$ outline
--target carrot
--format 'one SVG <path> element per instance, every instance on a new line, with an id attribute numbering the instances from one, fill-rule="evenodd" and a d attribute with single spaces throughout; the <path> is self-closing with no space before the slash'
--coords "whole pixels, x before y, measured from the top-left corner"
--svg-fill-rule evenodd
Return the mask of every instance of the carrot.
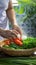
<path id="1" fill-rule="evenodd" d="M 6 45 L 10 45 L 10 40 L 8 39 L 4 41 Z"/>
<path id="2" fill-rule="evenodd" d="M 18 38 L 18 40 L 22 41 L 22 38 Z"/>
<path id="3" fill-rule="evenodd" d="M 22 46 L 22 42 L 21 39 L 17 38 L 13 39 L 10 40 L 8 39 L 4 41 L 6 45 L 10 45 L 11 42 L 13 42 L 18 45 L 21 46 Z"/>
<path id="4" fill-rule="evenodd" d="M 13 42 L 18 45 L 21 46 L 22 46 L 22 42 L 17 38 L 16 39 L 15 38 Z"/>

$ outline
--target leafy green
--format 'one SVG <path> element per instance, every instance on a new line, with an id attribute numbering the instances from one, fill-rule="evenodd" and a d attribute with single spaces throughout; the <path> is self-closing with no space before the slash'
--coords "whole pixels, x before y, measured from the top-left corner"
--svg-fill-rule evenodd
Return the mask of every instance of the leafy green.
<path id="1" fill-rule="evenodd" d="M 8 46 L 4 46 L 5 48 L 9 48 L 12 49 L 10 48 L 17 49 L 26 49 L 35 48 L 36 46 L 36 38 L 28 38 L 24 40 L 22 40 L 23 45 L 21 46 L 19 46 L 14 43 L 12 43 Z"/>
<path id="2" fill-rule="evenodd" d="M 23 48 L 25 47 L 27 49 L 28 48 L 32 48 L 36 47 L 36 38 L 28 38 L 25 40 L 23 40 L 23 45 L 24 43 Z"/>

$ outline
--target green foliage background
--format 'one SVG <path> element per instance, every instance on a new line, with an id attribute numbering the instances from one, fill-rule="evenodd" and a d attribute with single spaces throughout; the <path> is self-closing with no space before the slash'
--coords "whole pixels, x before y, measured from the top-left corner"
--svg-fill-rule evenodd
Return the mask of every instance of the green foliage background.
<path id="1" fill-rule="evenodd" d="M 26 18 L 31 17 L 36 14 L 36 0 L 17 0 L 19 5 L 18 7 L 14 7 L 15 10 L 17 14 L 24 14 L 25 12 L 25 17 L 22 19 L 28 19 Z"/>
<path id="2" fill-rule="evenodd" d="M 18 21 L 24 23 L 27 27 L 25 27 L 25 28 L 27 28 L 25 29 L 26 32 L 26 29 L 28 29 L 31 30 L 30 35 L 31 35 L 33 36 L 36 37 L 36 0 L 17 0 L 19 5 L 13 8 L 15 9 L 15 11 L 18 16 L 17 19 L 18 18 Z M 23 28 L 24 28 L 24 25 Z M 28 30 L 27 30 L 28 33 Z M 33 32 L 32 32 L 33 29 Z M 21 15 L 19 16 L 19 15 Z M 20 23 L 20 24 L 22 24 Z M 27 24 L 27 25 L 26 24 Z M 30 25 L 29 24 L 30 24 Z M 29 26 L 29 27 L 28 27 Z M 30 27 L 31 26 L 31 27 Z M 27 33 L 26 34 L 27 34 Z"/>
<path id="3" fill-rule="evenodd" d="M 17 0 L 19 5 L 19 9 L 17 6 L 15 9 L 17 13 L 21 14 L 25 12 L 25 8 L 26 10 L 26 12 L 29 13 L 30 12 L 34 14 L 35 12 L 36 14 L 36 0 Z"/>

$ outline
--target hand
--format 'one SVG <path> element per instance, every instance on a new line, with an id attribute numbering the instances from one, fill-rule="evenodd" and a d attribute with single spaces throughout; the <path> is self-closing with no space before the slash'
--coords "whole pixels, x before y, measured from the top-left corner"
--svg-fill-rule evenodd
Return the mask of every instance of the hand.
<path id="1" fill-rule="evenodd" d="M 16 34 L 20 34 L 20 37 L 22 37 L 22 33 L 20 27 L 18 25 L 14 25 L 13 28 L 13 32 L 14 30 Z"/>
<path id="2" fill-rule="evenodd" d="M 1 34 L 0 35 L 5 38 L 12 39 L 17 38 L 17 33 L 16 35 L 15 31 L 11 30 L 13 31 L 7 30 L 0 29 Z"/>

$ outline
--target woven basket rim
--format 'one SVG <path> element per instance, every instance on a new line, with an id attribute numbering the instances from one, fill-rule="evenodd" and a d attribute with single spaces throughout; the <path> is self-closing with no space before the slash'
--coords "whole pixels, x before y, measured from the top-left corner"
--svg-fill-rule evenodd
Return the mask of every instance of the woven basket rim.
<path id="1" fill-rule="evenodd" d="M 18 49 L 20 50 L 16 49 L 8 49 L 1 47 L 3 48 L 1 48 L 3 52 L 11 56 L 29 56 L 33 54 L 36 50 L 36 48 L 28 49 Z"/>
<path id="2" fill-rule="evenodd" d="M 25 49 L 13 49 L 12 47 L 12 49 L 1 47 L 3 49 L 13 51 L 11 50 L 16 51 L 21 51 L 32 50 L 36 50 L 36 46 L 35 48 Z"/>

